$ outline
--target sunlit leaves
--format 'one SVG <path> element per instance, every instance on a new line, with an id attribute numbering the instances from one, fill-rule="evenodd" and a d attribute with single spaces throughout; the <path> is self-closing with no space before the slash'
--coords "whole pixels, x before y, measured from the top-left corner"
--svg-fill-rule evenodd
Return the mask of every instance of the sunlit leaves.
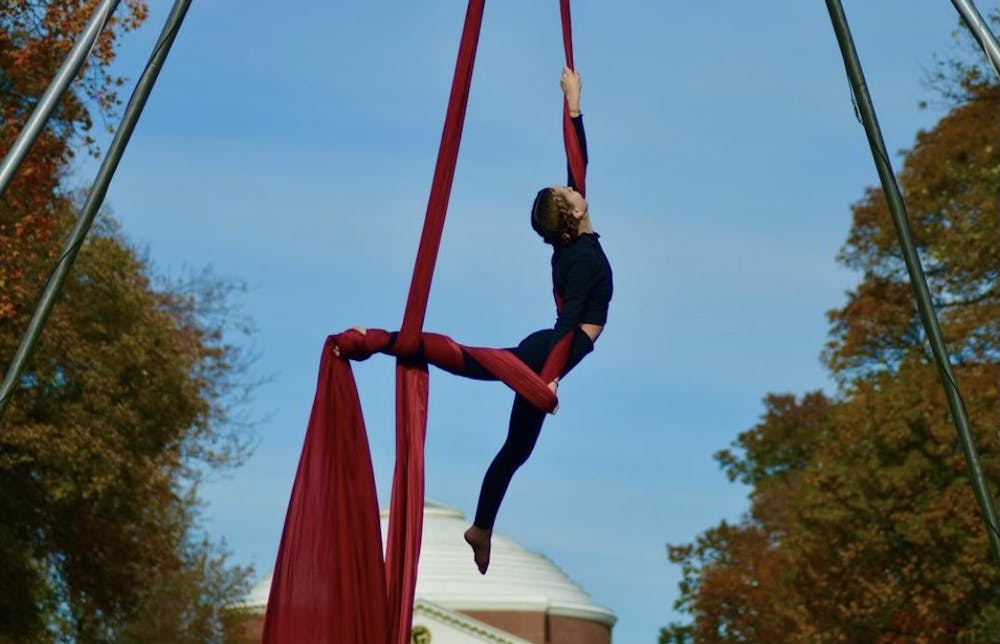
<path id="1" fill-rule="evenodd" d="M 998 576 L 937 370 L 931 362 L 895 232 L 881 190 L 869 189 L 853 209 L 854 223 L 840 258 L 861 277 L 842 308 L 830 312 L 831 332 L 823 357 L 842 388 L 834 400 L 817 393 L 802 396 L 768 395 L 762 420 L 716 456 L 729 478 L 752 486 L 750 511 L 739 524 L 720 523 L 689 544 L 669 547 L 669 558 L 682 568 L 681 596 L 675 607 L 694 618 L 691 624 L 674 624 L 661 632 L 661 642 L 716 641 L 849 642 L 994 642 L 1000 634 L 997 605 Z M 950 97 L 960 99 L 932 130 L 919 133 L 900 174 L 912 227 L 987 476 L 997 495 L 1000 359 L 1000 85 L 957 64 Z"/>
<path id="2" fill-rule="evenodd" d="M 0 641 L 221 641 L 222 609 L 245 592 L 248 570 L 229 564 L 227 551 L 197 532 L 197 484 L 204 470 L 238 465 L 248 453 L 250 436 L 232 409 L 246 391 L 246 360 L 229 335 L 247 331 L 230 312 L 238 288 L 204 272 L 174 283 L 160 278 L 105 213 L 85 242 L 0 429 Z M 82 77 L 71 88 L 0 202 L 0 357 L 11 359 L 76 215 L 74 199 L 61 182 L 75 150 L 86 148 L 93 123 L 114 114 L 120 80 L 107 73 L 119 35 L 144 20 L 146 8 L 142 0 L 127 0 L 118 10 L 116 22 L 103 34 Z M 98 0 L 17 0 L 0 4 L 0 155 L 6 152 L 95 6 Z"/>

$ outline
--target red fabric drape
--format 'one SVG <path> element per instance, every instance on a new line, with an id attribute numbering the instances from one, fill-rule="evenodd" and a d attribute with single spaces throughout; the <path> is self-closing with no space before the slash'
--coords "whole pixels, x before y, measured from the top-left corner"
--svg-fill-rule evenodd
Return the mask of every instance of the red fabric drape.
<path id="1" fill-rule="evenodd" d="M 422 530 L 424 491 L 424 441 L 427 413 L 428 375 L 425 366 L 396 362 L 396 416 L 397 420 L 396 463 L 392 489 L 386 562 L 393 641 L 399 644 L 408 644 Z M 436 166 L 402 324 L 397 342 L 400 351 L 412 354 L 416 349 L 425 316 L 433 272 L 439 248 L 456 165 L 484 8 L 484 0 L 469 0 Z"/>
<path id="2" fill-rule="evenodd" d="M 370 328 L 365 335 L 352 330 L 327 338 L 322 355 L 317 391 L 287 514 L 265 618 L 264 642 L 340 642 L 403 643 L 408 641 L 418 558 L 403 547 L 393 560 L 392 510 L 405 513 L 404 526 L 420 526 L 423 509 L 423 437 L 427 408 L 427 365 L 398 360 L 397 369 L 413 369 L 417 378 L 397 378 L 397 400 L 407 401 L 397 407 L 397 471 L 420 476 L 420 496 L 414 495 L 411 481 L 399 476 L 394 480 L 386 561 L 383 566 L 377 501 L 366 432 L 352 371 L 348 360 L 333 358 L 332 349 L 336 345 L 344 358 L 363 359 L 377 351 L 389 351 L 389 332 Z M 441 334 L 422 333 L 418 337 L 425 361 L 457 372 L 463 365 L 462 350 L 467 351 L 490 372 L 541 409 L 553 411 L 558 401 L 543 379 L 507 350 L 460 345 Z M 391 562 L 398 566 L 401 582 L 395 593 L 384 578 L 391 569 Z M 395 541 L 407 545 L 404 534 Z M 398 355 L 398 345 L 390 351 Z"/>
<path id="3" fill-rule="evenodd" d="M 364 424 L 350 364 L 331 355 L 336 345 L 344 358 L 363 359 L 375 351 L 386 351 L 390 334 L 373 328 L 365 335 L 352 331 L 327 338 L 321 359 L 319 380 L 285 523 L 266 610 L 263 641 L 280 644 L 314 643 L 405 644 L 409 641 L 422 527 L 424 495 L 424 449 L 428 393 L 427 361 L 456 371 L 461 365 L 463 348 L 500 379 L 541 408 L 552 412 L 558 401 L 547 385 L 565 366 L 574 334 L 568 334 L 552 351 L 539 377 L 508 351 L 476 347 L 462 347 L 449 338 L 422 330 L 457 159 L 485 0 L 469 0 L 439 153 L 402 325 L 392 353 L 398 356 L 396 372 L 397 425 L 396 456 L 387 547 L 383 564 L 377 497 Z M 584 192 L 583 154 L 564 105 L 567 156 L 579 189 Z M 573 66 L 568 0 L 560 0 L 568 65 Z M 422 345 L 426 362 L 410 360 Z"/>
<path id="4" fill-rule="evenodd" d="M 348 642 L 388 644 L 388 616 L 377 497 L 369 450 L 360 406 L 349 362 L 332 357 L 332 339 L 328 339 L 321 360 L 317 391 L 288 508 L 265 617 L 263 641 L 279 643 Z"/>
<path id="5" fill-rule="evenodd" d="M 563 131 L 565 148 L 571 174 L 578 191 L 585 196 L 586 192 L 585 172 L 586 168 L 581 145 L 570 117 L 568 106 L 564 100 L 563 107 Z M 570 4 L 570 0 L 560 0 L 560 13 L 566 65 L 575 70 L 573 51 L 572 26 Z"/>

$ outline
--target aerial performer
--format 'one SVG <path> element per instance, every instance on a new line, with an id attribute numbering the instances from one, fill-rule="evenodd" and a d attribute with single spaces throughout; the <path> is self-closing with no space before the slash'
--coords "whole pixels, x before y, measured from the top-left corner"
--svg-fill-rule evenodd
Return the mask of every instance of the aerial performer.
<path id="1" fill-rule="evenodd" d="M 553 328 L 537 331 L 527 336 L 512 351 L 533 370 L 540 372 L 546 358 L 556 343 L 568 333 L 574 333 L 569 358 L 560 376 L 565 375 L 591 351 L 606 322 L 613 288 L 611 267 L 591 222 L 587 200 L 578 190 L 570 171 L 567 186 L 545 187 L 538 192 L 531 210 L 531 225 L 546 244 L 552 246 L 552 278 L 558 313 Z M 507 439 L 485 473 L 474 522 L 463 535 L 473 552 L 475 562 L 480 572 L 485 574 L 489 564 L 492 531 L 501 502 L 515 471 L 528 459 L 538 439 L 546 414 L 517 394 L 511 410 Z M 580 109 L 581 82 L 579 74 L 564 66 L 560 82 L 586 162 L 587 152 L 582 113 Z M 555 391 L 559 382 L 557 378 L 548 385 Z"/>
<path id="2" fill-rule="evenodd" d="M 604 326 L 612 290 L 611 270 L 590 221 L 585 186 L 586 155 L 580 104 L 580 79 L 574 71 L 569 0 L 559 0 L 566 64 L 560 82 L 564 94 L 562 128 L 571 179 L 566 186 L 552 186 L 538 191 L 531 213 L 532 228 L 552 247 L 552 276 L 558 314 L 555 326 L 529 335 L 516 347 L 501 349 L 460 344 L 448 336 L 423 330 L 428 298 L 454 176 L 485 0 L 469 0 L 440 144 L 410 286 L 399 332 L 357 328 L 327 336 L 321 353 L 317 385 L 278 549 L 265 617 L 263 639 L 268 644 L 307 642 L 362 642 L 374 644 L 404 644 L 410 640 L 423 521 L 425 478 L 425 445 L 429 391 L 429 364 L 468 378 L 501 381 L 516 392 L 507 439 L 485 475 L 475 519 L 465 536 L 481 573 L 488 569 L 493 523 L 512 476 L 533 450 L 546 414 L 556 411 L 558 382 L 590 351 Z M 351 362 L 365 360 L 378 352 L 396 357 L 396 458 L 384 550 L 376 487 L 366 429 Z"/>
<path id="3" fill-rule="evenodd" d="M 552 246 L 551 266 L 553 287 L 557 308 L 557 318 L 553 327 L 531 333 L 515 347 L 506 349 L 536 373 L 541 373 L 544 363 L 556 344 L 568 334 L 573 334 L 569 357 L 561 373 L 547 385 L 555 392 L 561 379 L 591 351 L 606 322 L 613 289 L 611 267 L 591 222 L 587 200 L 578 189 L 570 171 L 568 185 L 545 187 L 537 193 L 531 211 L 531 226 L 547 245 Z M 463 536 L 473 551 L 475 565 L 484 575 L 489 567 L 492 532 L 499 508 L 515 471 L 528 460 L 540 434 L 546 413 L 517 393 L 511 411 L 507 438 L 485 473 L 474 521 Z M 580 142 L 585 163 L 587 159 L 586 141 L 580 104 L 581 84 L 579 75 L 568 67 L 563 67 L 560 83 L 574 128 Z M 468 352 L 463 349 L 461 367 L 438 365 L 457 375 L 480 380 L 497 380 L 496 376 L 486 369 Z M 389 346 L 395 344 L 398 333 L 390 333 Z M 334 355 L 340 356 L 339 347 L 334 346 Z M 362 327 L 354 327 L 361 334 L 367 333 Z"/>

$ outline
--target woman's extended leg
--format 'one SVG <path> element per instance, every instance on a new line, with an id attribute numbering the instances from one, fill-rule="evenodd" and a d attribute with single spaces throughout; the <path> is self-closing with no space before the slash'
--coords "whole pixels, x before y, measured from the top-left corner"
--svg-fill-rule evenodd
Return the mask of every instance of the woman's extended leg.
<path id="1" fill-rule="evenodd" d="M 465 539 L 472 548 L 477 567 L 484 575 L 489 564 L 491 535 L 499 508 L 513 476 L 519 467 L 524 464 L 532 452 L 539 436 L 546 414 L 519 395 L 514 400 L 511 412 L 507 438 L 485 474 L 480 494 L 474 524 L 465 532 Z M 544 330 L 528 335 L 513 352 L 538 374 L 541 370 L 553 342 L 553 330 Z M 574 339 L 569 360 L 562 375 L 567 373 L 580 362 L 584 356 L 593 350 L 593 343 L 585 333 L 577 333 Z"/>
<path id="2" fill-rule="evenodd" d="M 475 562 L 481 574 L 485 574 L 489 564 L 492 529 L 501 503 L 515 471 L 527 461 L 539 437 L 546 413 L 535 407 L 521 396 L 516 396 L 512 407 L 507 438 L 486 472 L 481 489 L 474 525 L 465 532 L 465 539 L 473 549 Z"/>
<path id="3" fill-rule="evenodd" d="M 474 524 L 482 528 L 492 529 L 500 506 L 515 471 L 525 463 L 533 450 L 539 436 L 546 414 L 532 405 L 525 399 L 516 395 L 512 408 L 507 438 L 486 472 L 481 490 Z"/>

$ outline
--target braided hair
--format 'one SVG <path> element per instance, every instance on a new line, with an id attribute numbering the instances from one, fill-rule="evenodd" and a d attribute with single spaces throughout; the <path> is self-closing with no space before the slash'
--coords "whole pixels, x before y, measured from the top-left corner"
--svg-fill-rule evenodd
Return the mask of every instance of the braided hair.
<path id="1" fill-rule="evenodd" d="M 568 201 L 561 195 L 551 188 L 544 188 L 538 192 L 533 205 L 531 216 L 531 223 L 533 228 L 542 238 L 545 243 L 555 246 L 565 246 L 571 243 L 578 235 L 578 221 L 573 217 L 572 208 Z"/>

